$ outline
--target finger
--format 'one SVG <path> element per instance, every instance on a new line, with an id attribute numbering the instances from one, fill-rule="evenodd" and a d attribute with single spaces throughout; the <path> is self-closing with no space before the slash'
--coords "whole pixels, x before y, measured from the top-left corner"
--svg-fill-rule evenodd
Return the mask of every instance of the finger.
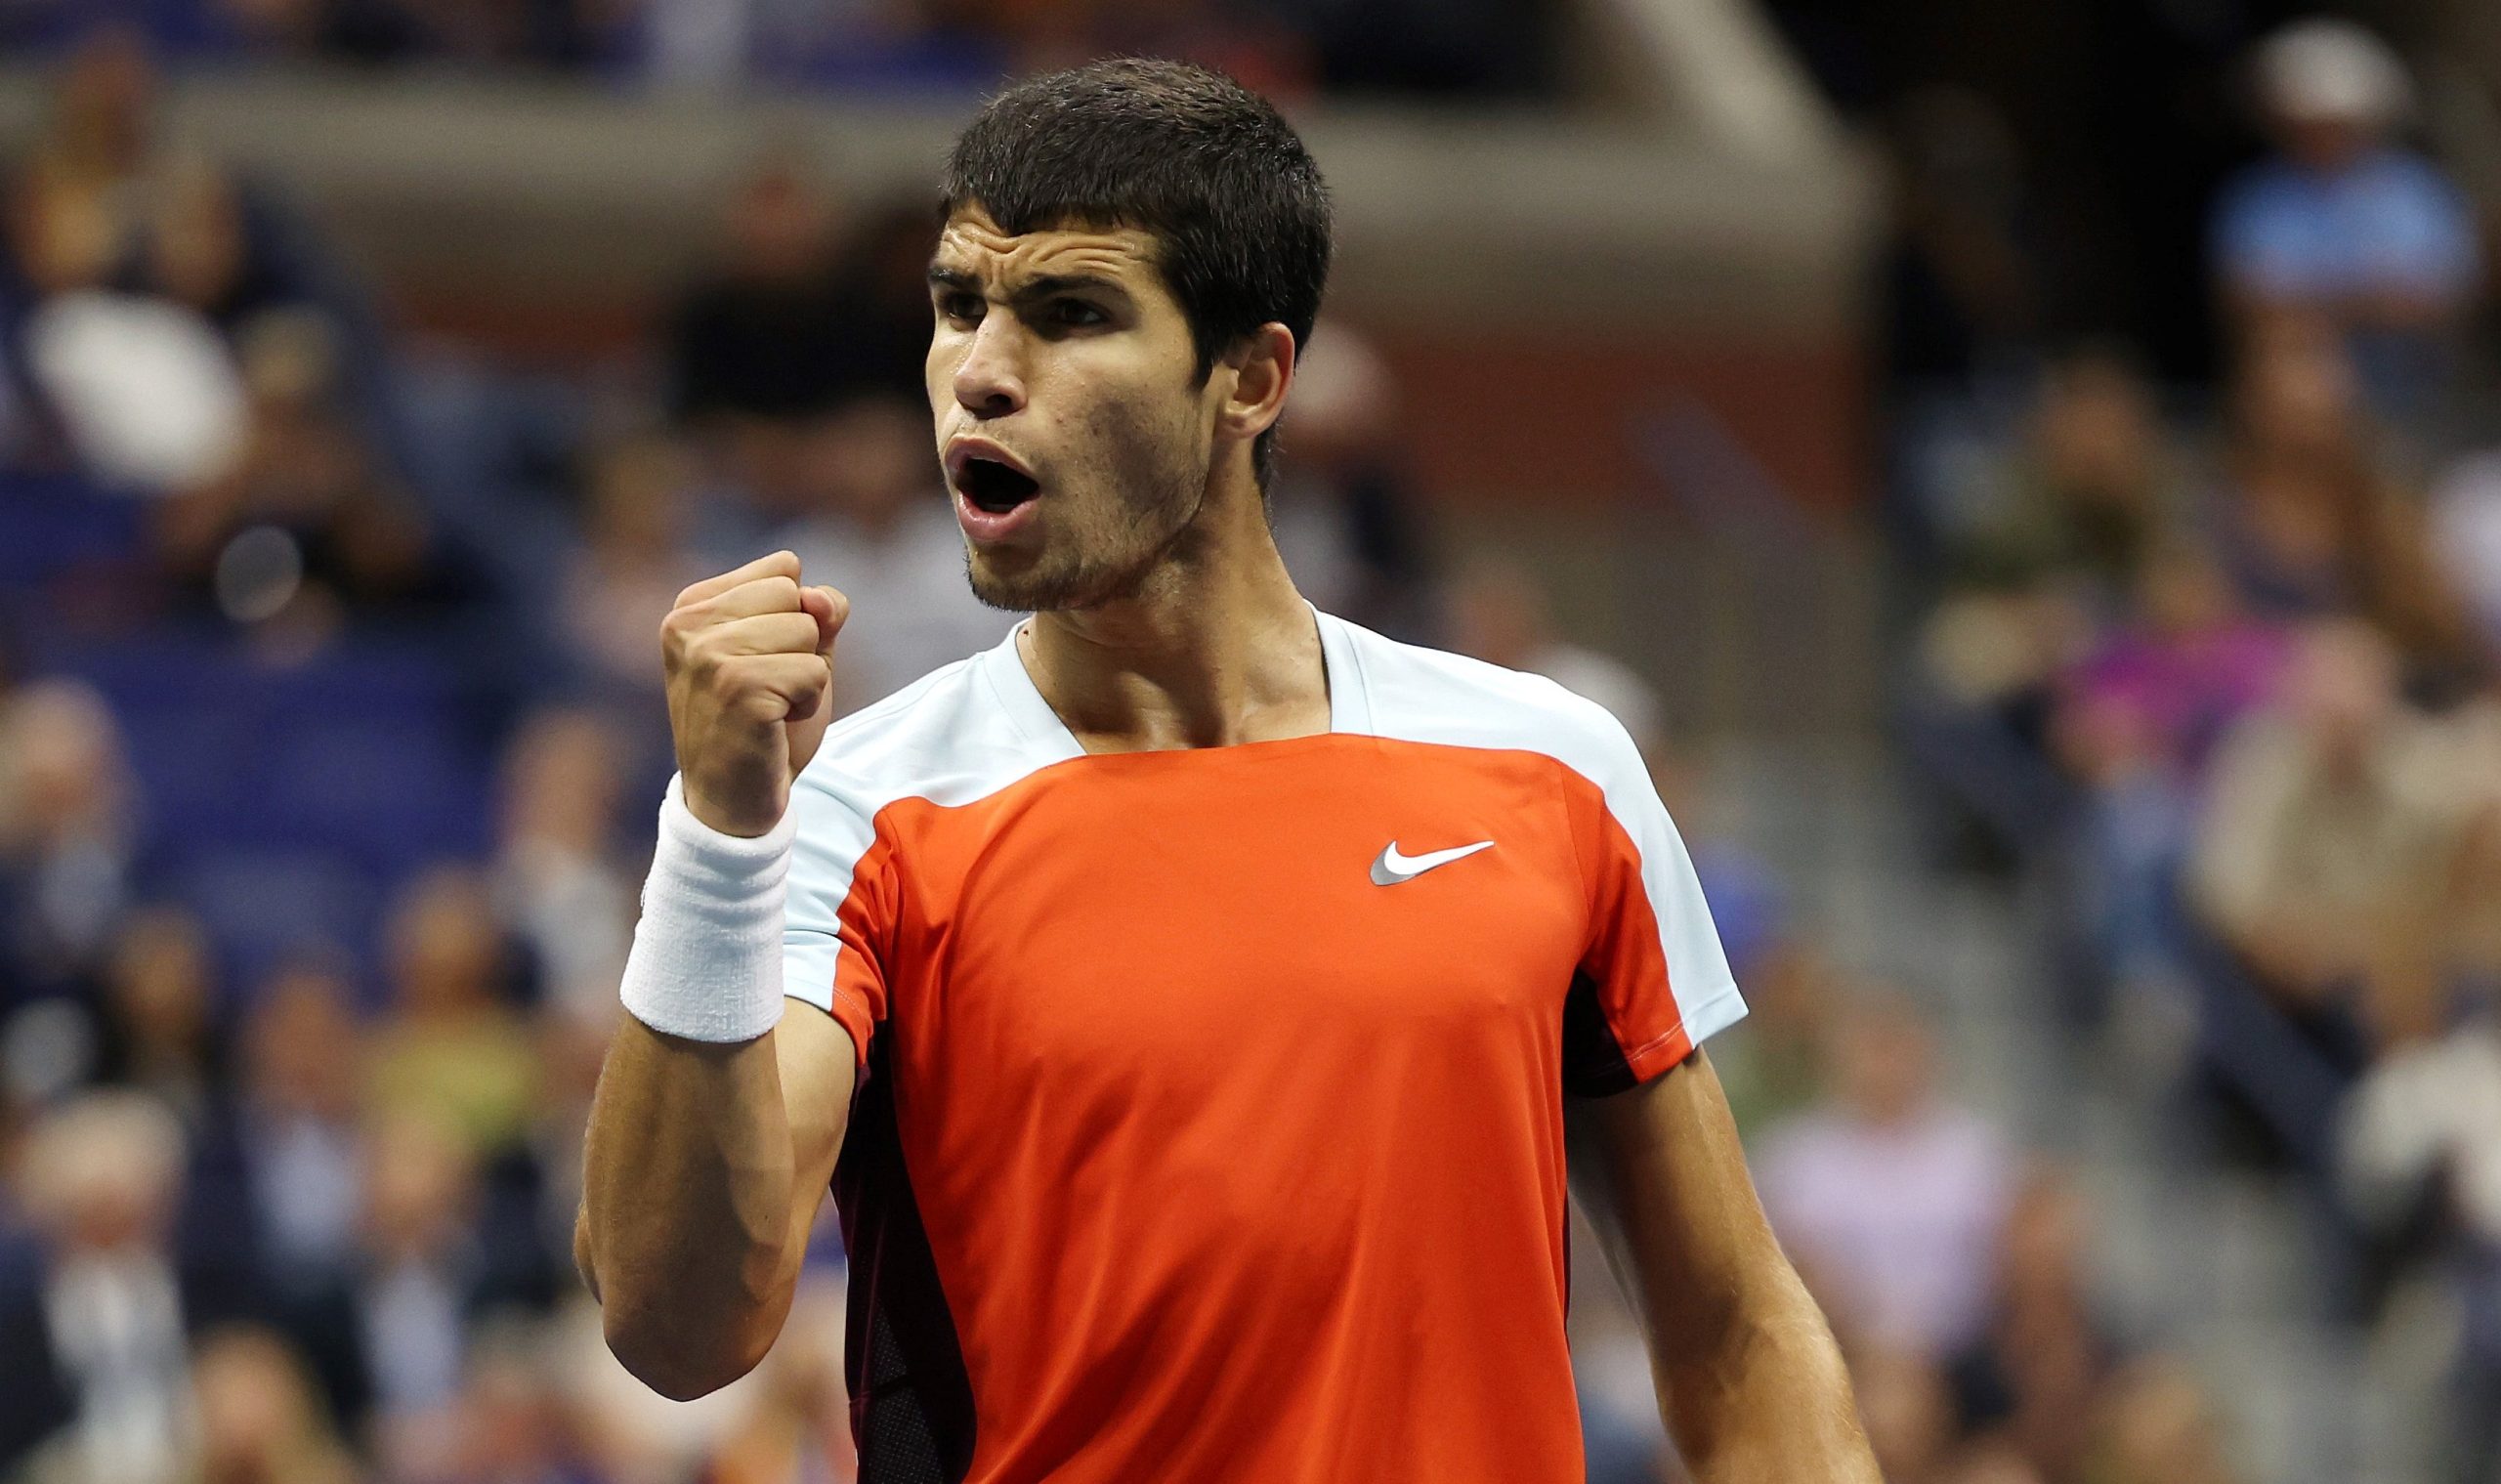
<path id="1" fill-rule="evenodd" d="M 812 714 L 830 684 L 830 668 L 824 657 L 811 653 L 746 656 L 732 661 L 737 682 L 744 691 L 761 698 L 764 708 L 760 713 L 777 720 L 801 719 Z"/>
<path id="2" fill-rule="evenodd" d="M 700 644 L 712 654 L 720 657 L 789 655 L 818 658 L 819 626 L 816 620 L 804 613 L 782 613 L 753 615 L 718 624 L 704 630 Z"/>
<path id="3" fill-rule="evenodd" d="M 829 656 L 836 638 L 847 619 L 849 609 L 848 598 L 828 585 L 802 589 L 802 603 L 819 627 L 817 653 Z"/>
<path id="4" fill-rule="evenodd" d="M 727 590 L 693 606 L 702 620 L 717 621 L 764 614 L 802 613 L 801 589 L 793 579 L 779 574 L 755 579 Z"/>
<path id="5" fill-rule="evenodd" d="M 760 577 L 781 576 L 796 581 L 802 570 L 796 554 L 784 549 L 759 558 L 733 571 L 692 585 L 681 591 L 674 606 L 684 607 L 702 602 Z"/>

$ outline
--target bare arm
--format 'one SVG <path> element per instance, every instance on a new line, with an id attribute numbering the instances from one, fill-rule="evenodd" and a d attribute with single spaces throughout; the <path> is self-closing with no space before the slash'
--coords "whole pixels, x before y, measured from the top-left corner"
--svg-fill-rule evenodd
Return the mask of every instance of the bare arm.
<path id="1" fill-rule="evenodd" d="M 1756 1196 L 1719 1081 L 1699 1051 L 1682 1065 L 1626 1093 L 1566 1104 L 1572 1183 L 1643 1324 L 1664 1417 L 1694 1477 L 1703 1484 L 1880 1484 L 1839 1350 L 1824 1318 L 1775 1241 Z"/>
<path id="2" fill-rule="evenodd" d="M 842 1145 L 854 1084 L 855 1051 L 847 1031 L 813 1005 L 784 1003 L 777 1025 L 748 1040 L 682 1039 L 628 1016 L 613 1039 L 593 1102 L 584 1157 L 584 1199 L 575 1233 L 575 1260 L 603 1310 L 607 1341 L 625 1366 L 654 1389 L 680 1400 L 707 1393 L 747 1373 L 770 1347 L 790 1308 L 808 1237 Z M 826 735 L 832 648 L 848 604 L 829 588 L 802 588 L 797 558 L 784 550 L 684 590 L 660 627 L 660 649 L 687 812 L 721 835 L 769 835 L 787 811 L 793 784 Z M 769 980 L 748 981 L 770 1005 Z"/>
<path id="3" fill-rule="evenodd" d="M 608 1342 L 627 1368 L 654 1389 L 680 1400 L 707 1393 L 752 1370 L 777 1336 L 794 1296 L 807 1242 L 839 1154 L 854 1086 L 855 1051 L 841 1025 L 812 1005 L 791 1003 L 778 1028 L 756 1040 L 725 1045 L 679 1039 L 626 1019 L 613 1041 L 594 1099 L 585 1153 L 584 1201 L 575 1235 L 575 1258 L 603 1309 Z"/>

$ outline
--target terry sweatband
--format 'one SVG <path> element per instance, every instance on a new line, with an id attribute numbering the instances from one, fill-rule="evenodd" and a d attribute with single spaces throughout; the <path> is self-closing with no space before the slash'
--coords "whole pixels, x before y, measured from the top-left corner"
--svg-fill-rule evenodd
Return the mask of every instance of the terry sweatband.
<path id="1" fill-rule="evenodd" d="M 693 815 L 684 803 L 682 776 L 671 778 L 660 809 L 657 843 L 642 894 L 642 912 L 621 979 L 620 993 L 625 1008 L 653 1030 L 687 1039 L 720 1044 L 753 1039 L 776 1026 L 783 1010 L 784 908 L 796 827 L 794 807 L 765 835 L 749 838 L 716 831 Z"/>

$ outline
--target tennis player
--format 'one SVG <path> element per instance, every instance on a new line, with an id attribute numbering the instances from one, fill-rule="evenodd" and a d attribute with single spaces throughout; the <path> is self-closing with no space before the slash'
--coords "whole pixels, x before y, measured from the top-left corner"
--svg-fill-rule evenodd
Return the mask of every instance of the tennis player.
<path id="1" fill-rule="evenodd" d="M 827 729 L 825 700 L 846 603 L 780 552 L 684 591 L 660 632 L 677 760 L 589 1136 L 577 1254 L 619 1358 L 667 1396 L 705 1394 L 754 1367 L 788 1312 L 810 1226 L 830 1187 L 851 1257 L 848 1389 L 866 1482 L 1577 1484 L 1584 1472 L 1567 1336 L 1567 1189 L 1580 1193 L 1645 1322 L 1664 1416 L 1695 1477 L 1713 1484 L 1872 1484 L 1876 1478 L 1831 1333 L 1766 1228 L 1703 1040 L 1744 1014 L 1686 853 L 1623 729 L 1548 681 L 1385 640 L 1308 606 L 1280 563 L 1262 509 L 1274 442 L 1331 261 L 1330 206 L 1313 159 L 1270 105 L 1218 75 L 1175 64 L 1120 60 L 1024 82 L 991 102 L 955 144 L 945 174 L 926 386 L 975 592 L 1028 618 L 997 645 Z"/>

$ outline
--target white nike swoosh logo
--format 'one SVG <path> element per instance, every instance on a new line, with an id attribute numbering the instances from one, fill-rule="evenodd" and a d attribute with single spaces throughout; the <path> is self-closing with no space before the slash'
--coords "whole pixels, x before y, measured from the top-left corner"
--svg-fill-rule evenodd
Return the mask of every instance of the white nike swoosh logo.
<path id="1" fill-rule="evenodd" d="M 1370 875 L 1373 884 L 1384 886 L 1404 882 L 1434 869 L 1492 847 L 1495 842 L 1488 840 L 1411 857 L 1402 854 L 1397 842 L 1393 839 L 1372 866 Z"/>

